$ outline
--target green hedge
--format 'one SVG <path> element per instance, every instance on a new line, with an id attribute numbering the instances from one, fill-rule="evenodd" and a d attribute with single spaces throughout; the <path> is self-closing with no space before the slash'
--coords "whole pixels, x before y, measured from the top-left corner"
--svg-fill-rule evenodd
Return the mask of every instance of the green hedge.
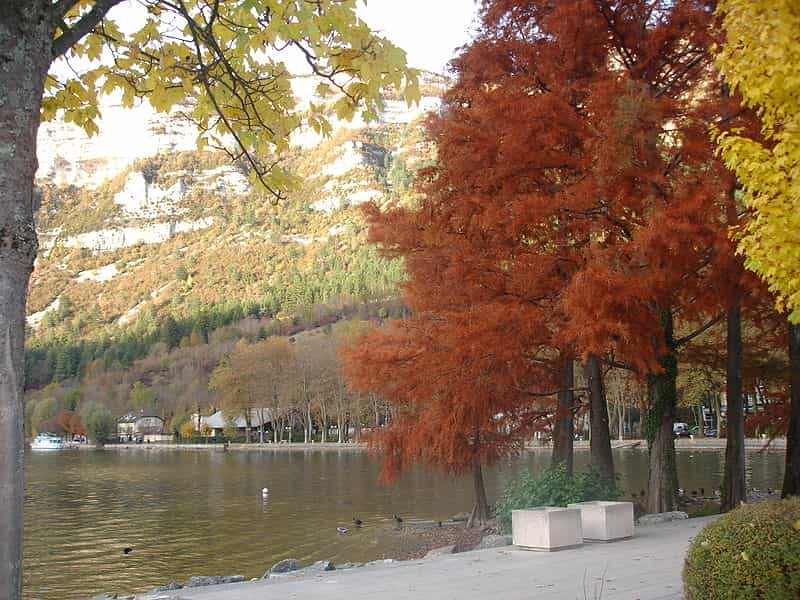
<path id="1" fill-rule="evenodd" d="M 620 493 L 614 481 L 610 481 L 597 470 L 592 468 L 584 472 L 569 476 L 563 464 L 546 468 L 535 478 L 528 474 L 512 481 L 507 485 L 502 496 L 495 505 L 495 512 L 498 528 L 501 533 L 511 533 L 512 510 L 544 506 L 565 506 L 570 503 L 597 500 L 614 500 L 620 497 Z"/>
<path id="2" fill-rule="evenodd" d="M 800 498 L 795 497 L 778 501 L 769 501 L 743 506 L 706 525 L 691 543 L 684 566 L 683 577 L 686 600 L 720 600 L 725 599 L 748 600 L 779 600 L 800 598 Z"/>

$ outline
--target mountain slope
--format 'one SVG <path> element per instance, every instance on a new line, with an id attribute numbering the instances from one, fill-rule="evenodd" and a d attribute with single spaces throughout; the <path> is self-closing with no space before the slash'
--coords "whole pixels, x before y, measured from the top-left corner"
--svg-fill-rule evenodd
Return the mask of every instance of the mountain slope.
<path id="1" fill-rule="evenodd" d="M 436 109 L 446 81 L 426 75 L 423 101 L 413 109 L 390 97 L 379 122 L 342 124 L 325 140 L 300 130 L 283 165 L 297 175 L 300 183 L 278 207 L 250 185 L 247 170 L 220 153 L 193 150 L 195 133 L 177 116 L 156 115 L 144 106 L 127 115 L 114 105 L 102 108 L 109 124 L 98 137 L 89 139 L 69 124 L 45 124 L 40 135 L 38 184 L 43 195 L 37 221 L 41 250 L 31 282 L 28 305 L 29 347 L 40 359 L 34 378 L 39 383 L 76 374 L 92 356 L 75 358 L 57 375 L 52 350 L 92 340 L 122 339 L 127 331 L 168 320 L 193 319 L 210 310 L 235 309 L 257 315 L 289 315 L 331 299 L 380 297 L 394 294 L 394 282 L 403 275 L 400 265 L 384 259 L 364 244 L 365 227 L 358 205 L 368 201 L 381 203 L 410 196 L 407 186 L 414 171 L 431 158 L 431 148 L 424 140 L 420 124 L 428 109 Z"/>

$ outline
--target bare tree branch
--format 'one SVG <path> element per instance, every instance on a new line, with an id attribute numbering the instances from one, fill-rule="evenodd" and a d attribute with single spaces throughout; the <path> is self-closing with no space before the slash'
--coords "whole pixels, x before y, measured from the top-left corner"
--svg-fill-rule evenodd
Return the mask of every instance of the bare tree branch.
<path id="1" fill-rule="evenodd" d="M 693 332 L 674 341 L 674 345 L 676 348 L 687 343 L 718 323 L 724 318 L 724 314 L 720 314 L 710 320 L 702 326 Z"/>
<path id="2" fill-rule="evenodd" d="M 52 50 L 52 58 L 56 58 L 63 55 L 84 37 L 93 31 L 96 26 L 102 21 L 111 8 L 123 1 L 121 0 L 97 0 L 92 9 L 81 17 L 80 19 L 65 30 L 53 41 Z M 54 6 L 56 21 L 64 16 L 57 13 L 61 3 Z M 73 0 L 62 0 L 64 5 L 70 4 L 74 4 Z M 64 27 L 59 22 L 59 27 Z"/>

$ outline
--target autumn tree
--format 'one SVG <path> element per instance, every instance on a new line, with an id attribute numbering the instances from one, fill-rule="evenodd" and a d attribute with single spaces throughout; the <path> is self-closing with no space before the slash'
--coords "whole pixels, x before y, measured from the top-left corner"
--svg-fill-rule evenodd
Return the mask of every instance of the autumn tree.
<path id="1" fill-rule="evenodd" d="M 152 388 L 144 384 L 140 381 L 135 382 L 130 391 L 129 400 L 131 406 L 138 409 L 151 409 L 155 407 L 157 399 L 155 393 Z"/>
<path id="2" fill-rule="evenodd" d="M 321 80 L 320 95 L 331 94 L 333 109 L 340 118 L 350 117 L 360 106 L 369 118 L 380 106 L 380 88 L 391 84 L 411 98 L 416 96 L 416 76 L 404 68 L 404 54 L 386 40 L 374 35 L 355 14 L 356 0 L 323 0 L 311 3 L 295 0 L 225 0 L 217 2 L 198 0 L 144 0 L 142 25 L 137 31 L 125 32 L 111 19 L 122 0 L 7 0 L 0 4 L 0 151 L 4 158 L 0 174 L 0 416 L 0 504 L 6 507 L 0 520 L 0 580 L 4 597 L 15 599 L 21 596 L 23 499 L 22 406 L 24 323 L 27 286 L 37 249 L 33 216 L 39 203 L 34 189 L 37 133 L 40 121 L 60 116 L 92 133 L 97 130 L 100 114 L 97 97 L 102 93 L 118 92 L 127 107 L 138 97 L 147 97 L 156 110 L 166 111 L 183 102 L 186 114 L 199 126 L 198 144 L 226 147 L 234 158 L 246 160 L 260 186 L 279 197 L 291 180 L 275 163 L 300 121 L 290 85 L 292 76 L 282 60 L 282 49 L 298 53 Z M 322 134 L 330 131 L 325 101 L 311 106 L 307 123 Z M 53 68 L 67 60 L 68 68 Z"/>
<path id="3" fill-rule="evenodd" d="M 280 394 L 292 356 L 291 348 L 286 338 L 272 337 L 255 343 L 250 344 L 243 340 L 237 343 L 234 349 L 213 372 L 209 381 L 209 387 L 217 393 L 223 412 L 232 417 L 243 417 L 246 424 L 246 442 L 250 442 L 250 433 L 254 417 L 258 417 L 260 442 L 264 442 L 264 423 L 270 422 L 275 426 L 280 411 L 282 398 Z M 274 441 L 278 442 L 276 429 Z"/>
<path id="4" fill-rule="evenodd" d="M 92 402 L 87 402 L 81 409 L 80 416 L 89 437 L 98 447 L 102 447 L 106 441 L 112 438 L 116 432 L 116 423 L 110 410 L 103 404 Z"/>
<path id="5" fill-rule="evenodd" d="M 604 364 L 628 368 L 647 381 L 649 405 L 647 427 L 650 455 L 648 507 L 652 513 L 673 509 L 678 488 L 672 428 L 676 408 L 678 355 L 687 344 L 725 319 L 741 294 L 743 271 L 726 236 L 733 189 L 731 176 L 714 157 L 707 131 L 724 119 L 732 127 L 740 113 L 712 69 L 709 49 L 715 41 L 714 16 L 703 2 L 589 2 L 557 3 L 499 0 L 485 3 L 478 37 L 453 64 L 459 79 L 446 97 L 446 112 L 431 125 L 439 156 L 420 207 L 371 212 L 372 236 L 390 254 L 404 257 L 410 276 L 403 290 L 407 305 L 432 319 L 457 310 L 486 315 L 499 307 L 518 306 L 520 320 L 508 330 L 504 343 L 523 348 L 516 360 L 530 370 L 550 362 L 549 374 L 534 390 L 520 387 L 533 396 L 546 392 L 542 382 L 557 380 L 556 357 L 572 353 L 584 359 L 594 440 L 593 462 L 613 474 L 602 374 Z M 537 335 L 518 341 L 523 324 L 536 324 Z M 538 342 L 548 348 L 533 366 L 528 358 Z M 492 352 L 491 338 L 474 352 Z"/>
<path id="6" fill-rule="evenodd" d="M 748 267 L 763 277 L 777 297 L 779 309 L 789 310 L 790 416 L 788 427 L 786 461 L 783 496 L 800 494 L 800 266 L 800 118 L 800 81 L 797 76 L 797 66 L 800 55 L 800 15 L 793 0 L 767 1 L 722 0 L 717 9 L 722 16 L 725 36 L 717 62 L 730 86 L 742 95 L 745 104 L 755 109 L 760 117 L 761 129 L 757 136 L 742 129 L 719 132 L 718 142 L 725 161 L 743 185 L 744 200 L 754 216 L 737 233 Z"/>
<path id="7" fill-rule="evenodd" d="M 519 367 L 519 361 L 511 360 L 520 348 L 501 343 L 514 319 L 497 311 L 484 315 L 479 308 L 471 312 L 417 311 L 413 316 L 395 321 L 355 339 L 342 353 L 351 384 L 355 389 L 376 392 L 392 403 L 393 417 L 389 424 L 370 436 L 370 446 L 381 453 L 383 465 L 381 478 L 391 482 L 405 469 L 416 463 L 424 463 L 456 475 L 471 474 L 475 499 L 468 525 L 485 523 L 490 515 L 482 472 L 483 468 L 518 452 L 535 427 L 544 422 L 546 410 L 537 410 L 519 386 L 529 382 L 530 370 Z M 487 340 L 495 343 L 486 347 Z"/>

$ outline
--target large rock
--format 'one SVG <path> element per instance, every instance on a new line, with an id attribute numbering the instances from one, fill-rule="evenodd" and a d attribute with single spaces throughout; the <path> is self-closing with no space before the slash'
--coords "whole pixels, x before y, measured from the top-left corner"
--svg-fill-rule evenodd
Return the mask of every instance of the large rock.
<path id="1" fill-rule="evenodd" d="M 330 561 L 326 560 L 316 561 L 313 565 L 300 570 L 303 572 L 307 572 L 311 573 L 316 572 L 323 572 L 336 570 L 336 566 Z"/>
<path id="2" fill-rule="evenodd" d="M 336 570 L 337 567 L 330 561 L 326 560 L 321 560 L 309 566 L 282 572 L 270 572 L 264 577 L 273 578 L 281 578 L 285 577 L 294 578 L 299 578 L 321 574 L 325 572 Z"/>
<path id="3" fill-rule="evenodd" d="M 284 559 L 276 563 L 264 574 L 264 578 L 267 578 L 272 575 L 282 574 L 298 570 L 302 568 L 302 563 L 296 559 L 291 558 L 287 559 Z"/>
<path id="4" fill-rule="evenodd" d="M 512 539 L 510 535 L 499 535 L 491 534 L 483 537 L 480 542 L 476 545 L 475 550 L 481 550 L 509 546 L 512 544 Z"/>
<path id="5" fill-rule="evenodd" d="M 638 521 L 638 525 L 643 526 L 657 524 L 671 521 L 688 519 L 688 513 L 681 511 L 672 511 L 670 512 L 650 514 L 641 516 Z"/>
<path id="6" fill-rule="evenodd" d="M 158 593 L 167 591 L 171 591 L 181 589 L 185 586 L 182 584 L 175 582 L 171 582 L 171 583 L 161 586 L 155 588 L 149 593 Z"/>
<path id="7" fill-rule="evenodd" d="M 349 569 L 358 568 L 365 566 L 365 563 L 361 562 L 349 562 L 335 565 L 335 570 L 345 570 Z"/>
<path id="8" fill-rule="evenodd" d="M 456 551 L 456 545 L 448 545 L 445 546 L 434 548 L 430 550 L 426 553 L 425 558 L 428 558 L 440 556 L 454 554 Z"/>
<path id="9" fill-rule="evenodd" d="M 245 581 L 245 577 L 241 575 L 235 575 L 231 576 L 194 576 L 189 578 L 182 586 L 188 588 L 195 587 L 200 587 L 231 583 L 237 583 Z"/>

